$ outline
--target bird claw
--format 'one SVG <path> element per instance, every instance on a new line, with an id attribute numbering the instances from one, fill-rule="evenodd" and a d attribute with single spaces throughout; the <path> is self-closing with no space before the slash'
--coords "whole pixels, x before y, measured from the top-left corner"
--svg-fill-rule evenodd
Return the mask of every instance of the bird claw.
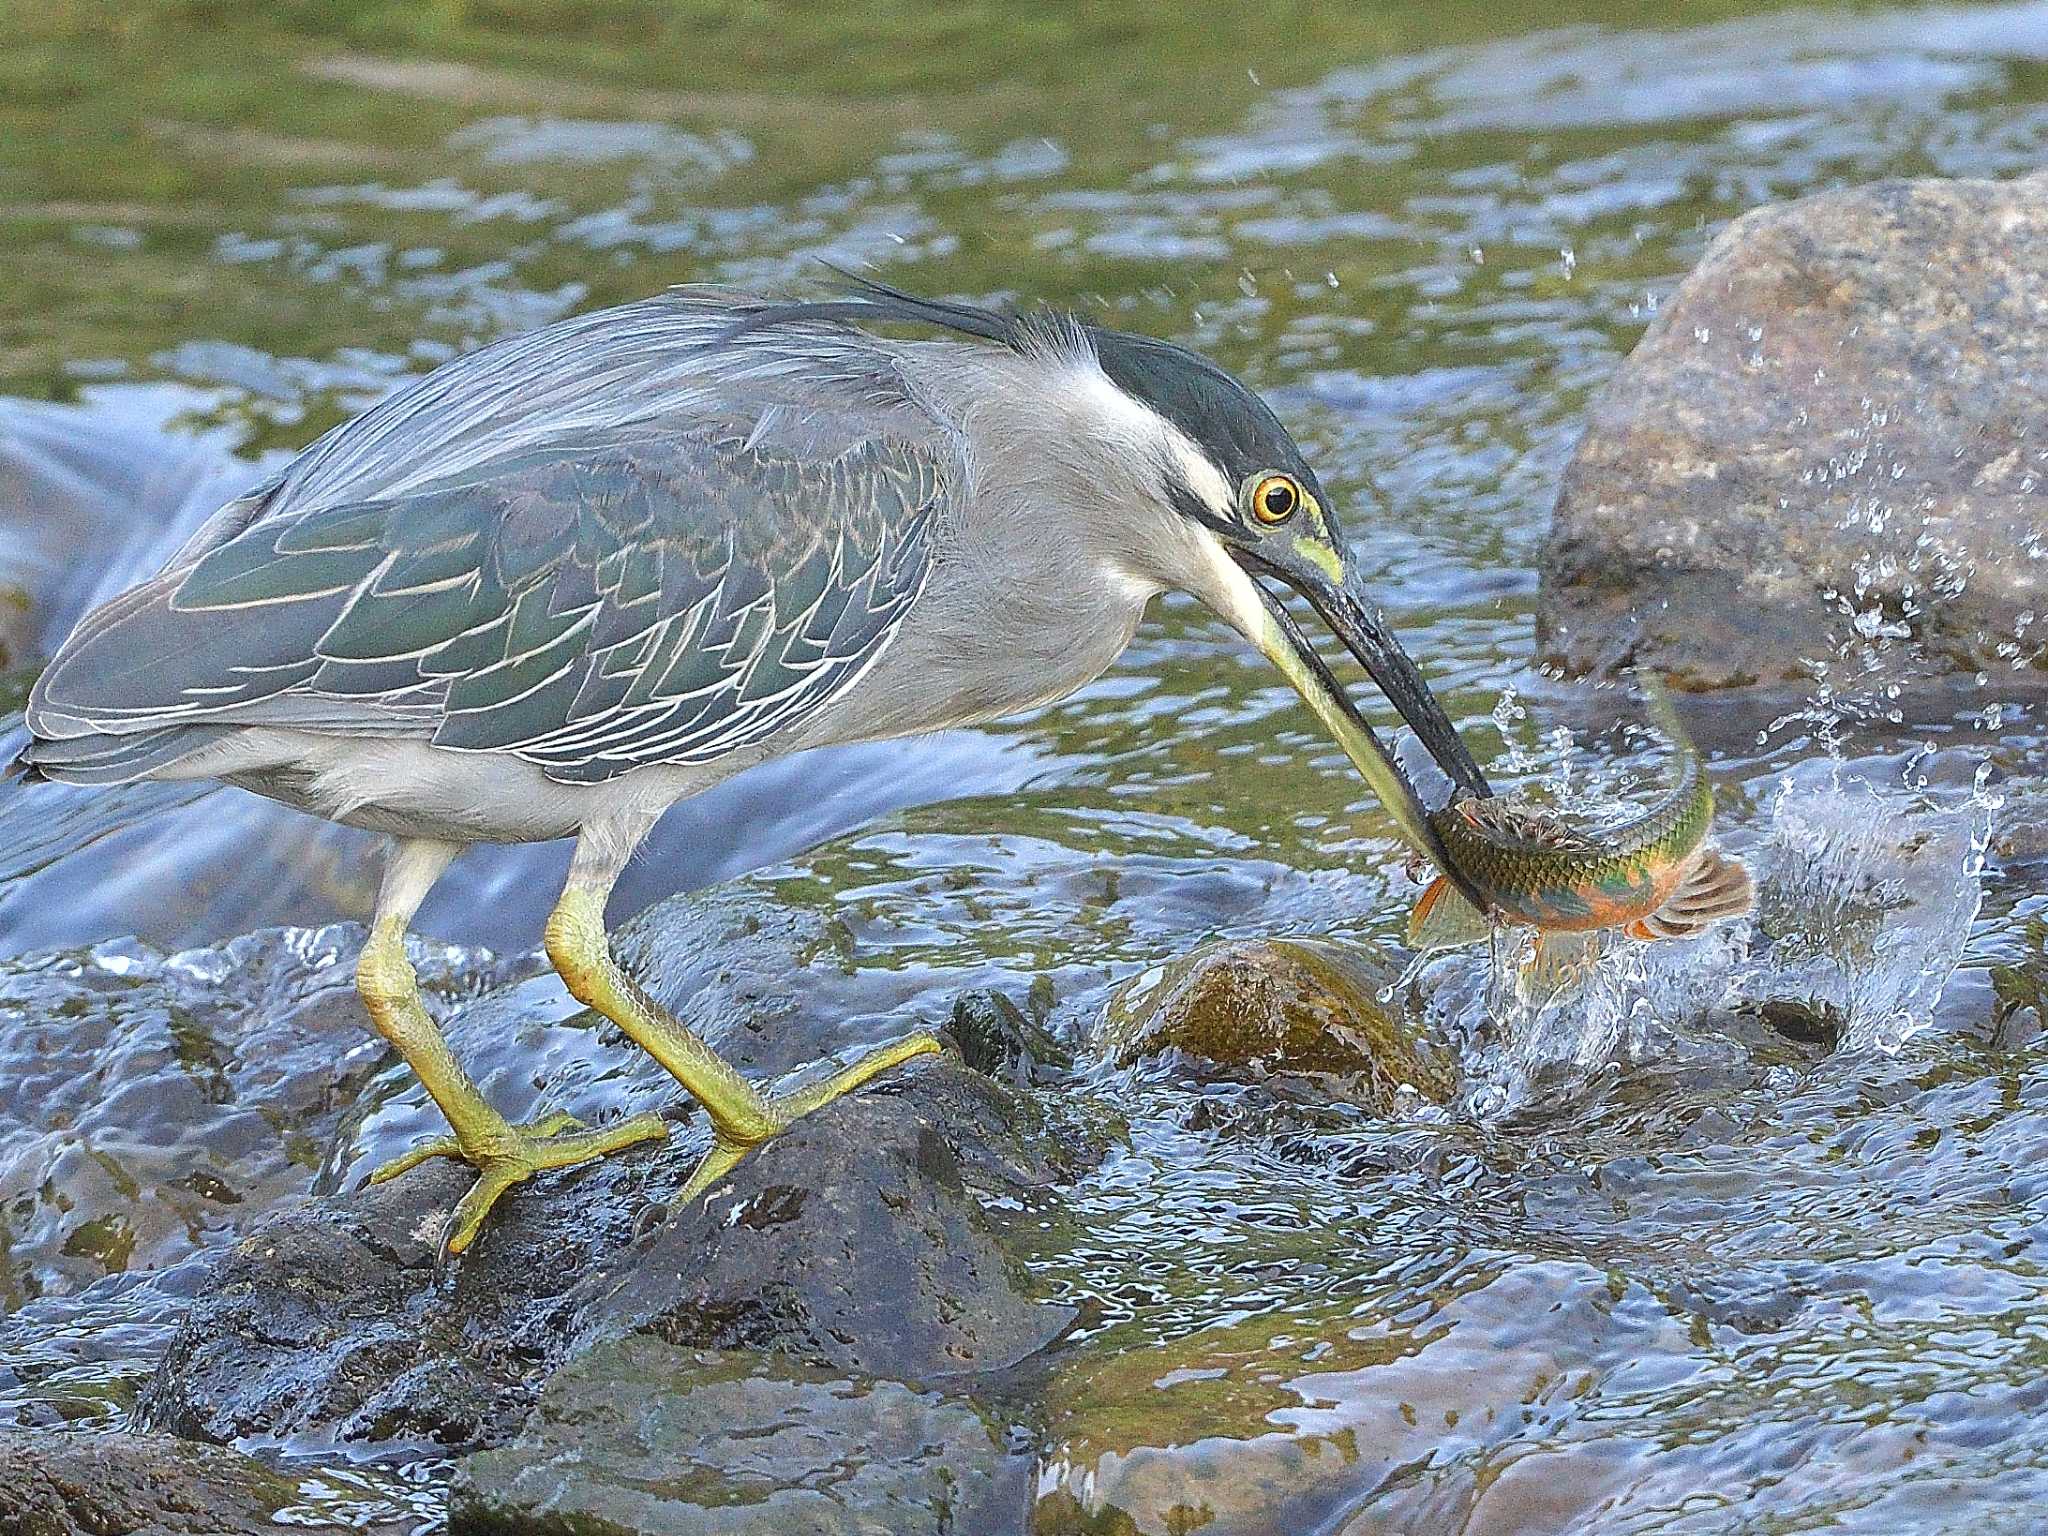
<path id="1" fill-rule="evenodd" d="M 877 1048 L 850 1066 L 810 1086 L 791 1093 L 757 1101 L 759 1116 L 771 1127 L 761 1134 L 748 1135 L 714 1125 L 712 1145 L 674 1201 L 678 1207 L 687 1205 L 703 1196 L 756 1148 L 788 1128 L 796 1120 L 853 1091 L 882 1072 L 923 1054 L 943 1052 L 943 1044 L 930 1033 L 915 1033 Z"/>
<path id="2" fill-rule="evenodd" d="M 492 1157 L 503 1155 L 495 1152 L 471 1154 L 456 1136 L 446 1135 L 433 1138 L 378 1166 L 366 1178 L 366 1185 L 385 1183 L 430 1160 L 440 1157 L 469 1161 L 479 1168 Z M 529 1122 L 505 1125 L 505 1132 L 520 1141 L 546 1140 L 570 1132 L 581 1132 L 587 1129 L 585 1122 L 566 1110 L 550 1111 Z"/>
<path id="3" fill-rule="evenodd" d="M 473 1243 L 492 1207 L 508 1189 L 542 1171 L 585 1163 L 640 1142 L 666 1138 L 666 1124 L 652 1112 L 591 1130 L 566 1111 L 555 1111 L 519 1126 L 501 1122 L 473 1140 L 472 1148 L 465 1149 L 459 1136 L 445 1136 L 430 1140 L 372 1171 L 368 1183 L 383 1183 L 434 1157 L 452 1157 L 471 1163 L 479 1177 L 454 1208 L 445 1227 L 440 1256 L 445 1261 L 459 1255 Z"/>

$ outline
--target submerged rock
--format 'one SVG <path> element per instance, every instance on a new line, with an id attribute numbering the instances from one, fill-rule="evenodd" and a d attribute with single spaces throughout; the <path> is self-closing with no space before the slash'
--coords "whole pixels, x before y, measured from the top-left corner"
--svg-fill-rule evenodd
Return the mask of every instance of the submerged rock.
<path id="1" fill-rule="evenodd" d="M 276 1536 L 278 1512 L 300 1503 L 297 1483 L 238 1452 L 157 1435 L 0 1432 L 0 1529 L 18 1536 L 255 1536 Z M 397 1526 L 381 1524 L 366 1529 L 395 1533 Z"/>
<path id="2" fill-rule="evenodd" d="M 1103 1043 L 1112 1060 L 1125 1065 L 1171 1050 L 1183 1051 L 1228 1076 L 1262 1078 L 1276 1074 L 1307 1075 L 1341 1084 L 1349 1097 L 1382 1113 L 1391 1111 L 1405 1091 L 1440 1102 L 1451 1089 L 1456 1063 L 1418 1036 L 1397 1007 L 1380 1000 L 1398 973 L 1369 954 L 1322 940 L 1269 940 L 1216 942 L 1132 979 L 1110 1001 Z"/>
<path id="3" fill-rule="evenodd" d="M 1910 668 L 2048 683 L 2048 616 L 2040 592 L 2048 567 L 2048 467 L 2039 433 L 2048 397 L 2048 172 L 2015 182 L 1896 180 L 1753 210 L 1722 231 L 1593 406 L 1587 431 L 1565 473 L 1542 568 L 1538 631 L 1543 656 L 1576 671 L 1644 663 L 1693 689 L 1809 681 L 1812 663 L 1843 653 L 1890 678 Z"/>
<path id="4" fill-rule="evenodd" d="M 749 1354 L 683 1350 L 643 1336 L 599 1347 L 552 1378 L 521 1436 L 504 1448 L 473 1454 L 459 1466 L 451 1495 L 450 1527 L 455 1536 L 604 1532 L 608 1536 L 661 1536 L 686 1531 L 707 1536 L 834 1536 L 887 1531 L 892 1536 L 1001 1536 L 1026 1529 L 1035 1459 L 1001 1418 L 974 1400 L 886 1380 L 843 1376 Z"/>
<path id="5" fill-rule="evenodd" d="M 444 1270 L 436 1266 L 442 1224 L 473 1176 L 467 1168 L 437 1161 L 390 1183 L 290 1211 L 245 1238 L 220 1263 L 174 1339 L 143 1405 L 152 1423 L 198 1437 L 317 1435 L 352 1441 L 420 1440 L 461 1448 L 500 1443 L 516 1431 L 548 1375 L 581 1352 L 639 1333 L 685 1347 L 767 1349 L 825 1370 L 918 1379 L 1001 1370 L 1032 1354 L 1066 1329 L 1072 1310 L 1037 1302 L 982 1209 L 991 1196 L 1027 1197 L 1072 1173 L 1079 1155 L 1050 1134 L 1025 1102 L 954 1063 L 923 1061 L 798 1122 L 688 1209 L 667 1208 L 702 1148 L 691 1134 L 526 1183 L 500 1203 L 476 1246 Z"/>

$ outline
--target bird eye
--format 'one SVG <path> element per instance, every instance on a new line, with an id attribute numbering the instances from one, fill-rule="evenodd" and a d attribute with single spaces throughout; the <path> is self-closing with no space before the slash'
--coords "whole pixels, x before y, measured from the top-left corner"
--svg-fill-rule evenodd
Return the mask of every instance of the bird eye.
<path id="1" fill-rule="evenodd" d="M 1260 522 L 1270 525 L 1282 523 L 1292 516 L 1301 504 L 1302 492 L 1298 483 L 1287 474 L 1274 473 L 1262 476 L 1252 491 L 1251 504 L 1254 515 Z"/>

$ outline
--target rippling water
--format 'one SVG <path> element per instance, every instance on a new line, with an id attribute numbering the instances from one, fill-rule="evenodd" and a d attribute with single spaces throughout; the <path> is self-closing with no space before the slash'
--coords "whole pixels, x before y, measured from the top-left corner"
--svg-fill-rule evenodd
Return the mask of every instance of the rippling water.
<path id="1" fill-rule="evenodd" d="M 1596 24 L 1561 8 L 1438 6 L 1216 26 L 1193 14 L 1099 19 L 1079 46 L 1056 46 L 1052 10 L 1016 7 L 989 37 L 935 8 L 945 48 L 734 30 L 683 43 L 625 5 L 543 53 L 481 23 L 433 38 L 292 6 L 223 43 L 212 11 L 95 22 L 60 9 L 0 65 L 0 417 L 1 571 L 35 592 L 45 640 L 149 567 L 259 466 L 462 347 L 680 280 L 805 284 L 824 257 L 932 291 L 1058 301 L 1207 348 L 1263 389 L 1307 446 L 1379 591 L 1497 779 L 1647 787 L 1660 759 L 1613 734 L 1555 736 L 1596 719 L 1573 687 L 1532 671 L 1533 559 L 1585 405 L 1717 227 L 1754 203 L 1893 174 L 2013 176 L 2048 160 L 2048 4 L 1769 11 L 1702 4 Z M 1986 694 L 1942 701 L 1714 702 L 1693 721 L 1722 789 L 1724 835 L 1766 872 L 1759 926 L 1670 953 L 1616 957 L 1585 993 L 1518 1017 L 1487 1005 L 1479 957 L 1438 959 L 1407 979 L 1409 1006 L 1460 1043 L 1469 1077 L 1456 1113 L 1396 1122 L 1106 1071 L 1087 1082 L 1132 1128 L 1038 1267 L 1088 1312 L 1085 1352 L 1059 1388 L 1041 1491 L 1152 1514 L 1188 1479 L 1280 1490 L 1261 1516 L 1218 1505 L 1219 1529 L 1379 1530 L 1936 1528 L 1966 1505 L 1981 1529 L 2025 1529 L 2048 1484 L 2042 1309 L 2043 946 L 2038 713 Z M 614 912 L 767 865 L 759 885 L 842 915 L 874 994 L 852 1034 L 985 983 L 1043 997 L 1057 1026 L 1087 1036 L 1113 984 L 1212 935 L 1311 932 L 1393 941 L 1412 899 L 1387 822 L 1281 682 L 1191 604 L 1165 601 L 1112 673 L 1069 702 L 987 728 L 769 766 L 677 810 L 624 883 Z M 0 795 L 0 945 L 33 975 L 49 951 L 131 934 L 162 950 L 368 911 L 369 844 L 234 793 L 153 789 Z M 0 1397 L 119 1417 L 178 1297 L 176 1276 L 144 1284 L 121 1274 L 15 1320 Z M 471 852 L 422 915 L 431 934 L 516 954 L 532 948 L 562 848 Z M 367 1146 L 408 1123 L 398 1079 L 364 1131 Z"/>

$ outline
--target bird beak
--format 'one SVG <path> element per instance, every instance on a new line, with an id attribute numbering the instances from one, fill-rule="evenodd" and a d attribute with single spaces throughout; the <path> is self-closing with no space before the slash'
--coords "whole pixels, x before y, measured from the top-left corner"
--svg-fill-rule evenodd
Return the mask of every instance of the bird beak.
<path id="1" fill-rule="evenodd" d="M 1490 787 L 1413 660 L 1404 651 L 1350 569 L 1324 547 L 1305 551 L 1298 569 L 1248 549 L 1234 552 L 1252 575 L 1271 575 L 1301 593 L 1365 669 L 1456 787 L 1456 796 L 1490 797 Z M 1263 606 L 1263 627 L 1249 638 L 1299 692 L 1386 807 L 1408 840 L 1442 867 L 1462 889 L 1464 881 L 1448 863 L 1419 796 L 1402 768 L 1279 600 L 1262 582 L 1252 581 Z"/>

